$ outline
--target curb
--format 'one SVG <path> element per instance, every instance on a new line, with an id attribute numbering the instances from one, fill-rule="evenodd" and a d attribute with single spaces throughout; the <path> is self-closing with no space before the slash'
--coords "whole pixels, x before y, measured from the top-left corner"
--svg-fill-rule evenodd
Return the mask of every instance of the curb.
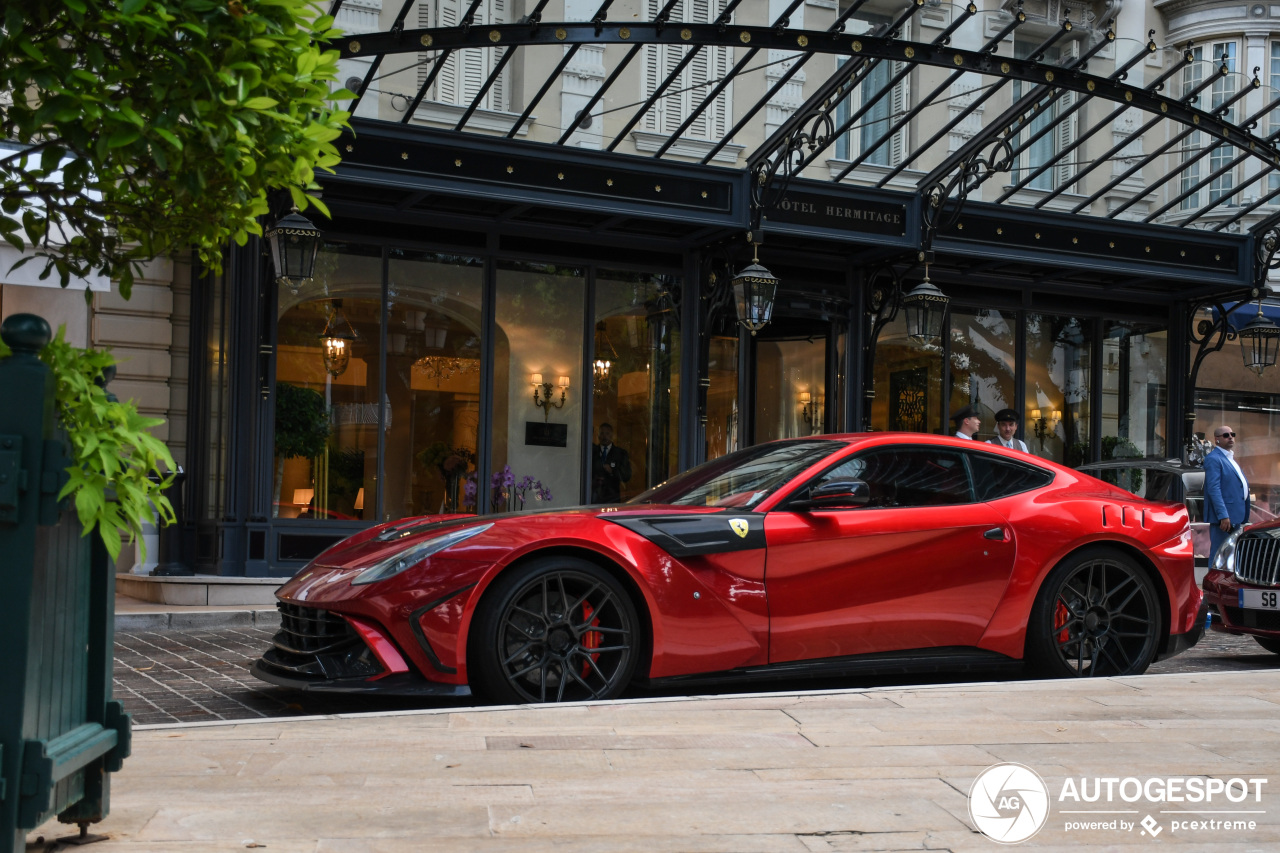
<path id="1" fill-rule="evenodd" d="M 277 628 L 280 623 L 279 610 L 237 610 L 188 612 L 174 611 L 143 613 L 116 613 L 115 618 L 115 631 L 180 630 L 200 630 L 230 628 Z"/>

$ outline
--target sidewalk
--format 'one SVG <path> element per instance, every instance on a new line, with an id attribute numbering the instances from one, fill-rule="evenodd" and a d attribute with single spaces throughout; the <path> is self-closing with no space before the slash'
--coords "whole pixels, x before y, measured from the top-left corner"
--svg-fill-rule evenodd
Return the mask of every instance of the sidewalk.
<path id="1" fill-rule="evenodd" d="M 115 597 L 115 631 L 179 629 L 212 629 L 228 627 L 279 627 L 279 616 L 275 604 L 199 605 L 180 606 L 148 602 L 117 593 Z"/>
<path id="2" fill-rule="evenodd" d="M 1280 849 L 1280 671 L 1157 675 L 1093 681 L 1018 682 L 639 701 L 569 706 L 420 711 L 222 724 L 144 727 L 134 734 L 133 755 L 113 779 L 111 815 L 93 830 L 111 836 L 94 853 L 230 851 L 264 846 L 268 853 L 386 853 L 429 850 L 568 851 L 994 851 L 1001 847 L 973 830 L 967 795 L 980 771 L 998 762 L 1022 762 L 1045 778 L 1051 806 L 1044 829 L 1021 847 L 1038 850 L 1185 850 L 1245 853 Z M 1259 802 L 1159 803 L 1150 801 L 1078 803 L 1058 802 L 1065 778 L 1166 777 L 1266 778 Z M 1114 820 L 1118 815 L 1063 814 L 1107 807 L 1132 825 L 1150 814 L 1160 828 L 1158 838 L 1118 829 L 1066 830 L 1067 820 Z M 1253 830 L 1176 829 L 1170 821 L 1255 820 Z M 53 822 L 30 835 L 50 839 L 69 830 Z M 1195 808 L 1260 812 L 1237 815 L 1195 813 Z"/>

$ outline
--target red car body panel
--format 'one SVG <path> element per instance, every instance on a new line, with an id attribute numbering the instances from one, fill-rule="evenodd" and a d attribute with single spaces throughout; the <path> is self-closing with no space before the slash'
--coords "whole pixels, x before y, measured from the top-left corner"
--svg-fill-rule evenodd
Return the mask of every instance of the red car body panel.
<path id="1" fill-rule="evenodd" d="M 837 460 L 874 446 L 895 443 L 961 445 L 955 439 L 917 434 L 878 434 L 823 437 L 841 446 L 753 508 L 735 511 L 763 521 L 767 548 L 677 558 L 638 533 L 609 519 L 723 513 L 723 507 L 627 505 L 484 517 L 438 516 L 402 520 L 361 532 L 325 552 L 276 593 L 281 602 L 351 616 L 379 629 L 425 680 L 452 685 L 467 684 L 467 643 L 473 617 L 495 579 L 515 564 L 538 554 L 569 551 L 611 563 L 628 576 L 651 650 L 641 675 L 656 679 L 807 660 L 904 649 L 968 646 L 1020 659 L 1034 598 L 1048 572 L 1067 555 L 1094 543 L 1118 546 L 1155 570 L 1168 605 L 1166 635 L 1190 632 L 1200 606 L 1186 510 L 1181 504 L 1154 504 L 1072 470 L 987 444 L 965 447 L 1033 464 L 1054 474 L 1049 485 L 989 502 L 947 506 L 775 511 L 796 487 Z M 370 565 L 443 532 L 434 522 L 469 523 L 491 527 L 383 581 L 357 586 L 350 581 Z"/>

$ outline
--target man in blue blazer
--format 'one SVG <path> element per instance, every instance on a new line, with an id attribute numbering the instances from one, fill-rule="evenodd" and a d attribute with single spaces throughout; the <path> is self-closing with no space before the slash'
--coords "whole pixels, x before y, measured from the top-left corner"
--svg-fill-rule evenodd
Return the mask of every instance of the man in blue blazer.
<path id="1" fill-rule="evenodd" d="M 1220 426 L 1214 430 L 1215 447 L 1206 455 L 1204 463 L 1205 474 L 1204 485 L 1204 519 L 1209 524 L 1210 540 L 1210 563 L 1231 530 L 1247 522 L 1250 514 L 1249 489 L 1244 475 L 1234 457 L 1234 450 L 1236 434 L 1230 426 Z"/>

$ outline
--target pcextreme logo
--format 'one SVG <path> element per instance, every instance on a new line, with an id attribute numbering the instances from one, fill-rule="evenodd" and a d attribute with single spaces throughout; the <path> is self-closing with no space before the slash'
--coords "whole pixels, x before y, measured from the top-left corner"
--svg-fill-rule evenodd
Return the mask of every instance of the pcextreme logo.
<path id="1" fill-rule="evenodd" d="M 1267 813 L 1261 806 L 1266 778 L 1160 777 L 1067 777 L 1053 799 L 1044 781 L 1033 769 L 1017 763 L 1000 763 L 987 768 L 974 780 L 969 797 L 969 813 L 976 828 L 995 842 L 1014 845 L 1035 836 L 1048 822 L 1051 803 L 1056 799 L 1064 833 L 1092 832 L 1091 841 L 1114 832 L 1133 833 L 1152 841 L 1168 828 L 1170 836 L 1211 835 L 1216 840 L 1247 840 L 1241 836 L 1257 829 L 1259 817 Z"/>

